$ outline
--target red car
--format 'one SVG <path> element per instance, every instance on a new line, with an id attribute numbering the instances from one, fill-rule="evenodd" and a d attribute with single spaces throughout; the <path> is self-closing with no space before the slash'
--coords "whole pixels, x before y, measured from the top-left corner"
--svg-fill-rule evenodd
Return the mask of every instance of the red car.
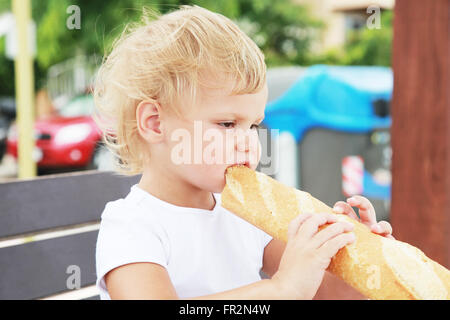
<path id="1" fill-rule="evenodd" d="M 93 109 L 93 99 L 91 95 L 86 95 L 75 98 L 59 110 L 57 115 L 50 118 L 35 121 L 35 149 L 32 155 L 37 163 L 38 169 L 92 169 L 109 170 L 113 159 L 101 143 L 101 133 L 91 116 Z M 15 124 L 9 128 L 7 140 L 7 153 L 17 158 L 17 129 Z"/>

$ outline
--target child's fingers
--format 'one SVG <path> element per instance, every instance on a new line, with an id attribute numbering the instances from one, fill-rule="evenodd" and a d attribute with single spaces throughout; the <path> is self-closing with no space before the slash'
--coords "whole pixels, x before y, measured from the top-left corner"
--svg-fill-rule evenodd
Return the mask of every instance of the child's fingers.
<path id="1" fill-rule="evenodd" d="M 356 213 L 351 206 L 347 203 L 343 201 L 339 201 L 334 205 L 333 210 L 335 213 L 348 215 L 349 217 L 358 221 L 359 221 L 359 219 Z"/>
<path id="2" fill-rule="evenodd" d="M 325 224 L 329 223 L 333 223 L 337 222 L 337 216 L 329 213 L 316 213 L 302 223 L 299 228 L 298 233 L 303 239 L 311 239 L 318 231 L 319 227 Z"/>
<path id="3" fill-rule="evenodd" d="M 387 236 L 392 234 L 392 227 L 388 222 L 384 221 L 381 221 L 377 223 L 372 225 L 371 227 L 371 231 L 378 234 L 385 236 Z"/>
<path id="4" fill-rule="evenodd" d="M 303 213 L 305 214 L 300 214 L 296 217 L 289 223 L 288 230 L 288 239 L 290 240 L 295 237 L 299 228 L 302 223 L 310 217 L 312 216 L 312 213 Z"/>
<path id="5" fill-rule="evenodd" d="M 347 202 L 350 206 L 354 207 L 357 207 L 359 210 L 359 214 L 362 223 L 368 226 L 370 226 L 377 223 L 375 210 L 373 206 L 369 200 L 364 197 L 357 195 L 356 195 L 349 198 L 348 197 Z"/>
<path id="6" fill-rule="evenodd" d="M 335 256 L 340 249 L 347 245 L 355 242 L 356 238 L 355 234 L 352 232 L 348 233 L 343 233 L 329 240 L 322 245 L 319 249 L 319 253 L 323 255 L 327 258 L 331 258 Z"/>
<path id="7" fill-rule="evenodd" d="M 326 228 L 320 231 L 316 234 L 313 237 L 312 242 L 314 247 L 317 248 L 321 246 L 326 242 L 335 237 L 343 233 L 351 231 L 354 229 L 354 225 L 349 222 L 338 221 L 338 222 L 331 224 Z"/>

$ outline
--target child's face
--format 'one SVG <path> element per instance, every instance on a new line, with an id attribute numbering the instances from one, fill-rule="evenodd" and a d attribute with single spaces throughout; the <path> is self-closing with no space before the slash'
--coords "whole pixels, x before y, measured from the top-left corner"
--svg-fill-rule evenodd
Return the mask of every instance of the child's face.
<path id="1" fill-rule="evenodd" d="M 214 192 L 222 192 L 225 185 L 225 171 L 229 166 L 237 164 L 244 164 L 255 170 L 261 157 L 261 146 L 258 136 L 257 127 L 263 119 L 268 95 L 267 83 L 262 90 L 256 93 L 231 96 L 226 89 L 207 89 L 200 90 L 195 105 L 184 112 L 183 118 L 169 117 L 164 120 L 165 142 L 170 160 L 169 166 L 184 180 L 203 190 Z"/>

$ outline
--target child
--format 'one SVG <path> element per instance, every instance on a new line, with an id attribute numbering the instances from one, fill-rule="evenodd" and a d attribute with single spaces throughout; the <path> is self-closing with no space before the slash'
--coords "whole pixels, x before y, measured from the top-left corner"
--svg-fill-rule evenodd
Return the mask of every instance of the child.
<path id="1" fill-rule="evenodd" d="M 143 173 L 139 183 L 133 186 L 125 198 L 107 203 L 103 212 L 96 250 L 97 284 L 102 299 L 175 299 L 179 298 L 222 299 L 312 299 L 319 288 L 330 260 L 340 248 L 354 241 L 351 224 L 339 222 L 330 214 L 302 214 L 291 222 L 287 246 L 221 207 L 220 194 L 225 185 L 224 171 L 231 165 L 243 164 L 255 170 L 262 154 L 256 129 L 263 119 L 267 99 L 266 68 L 262 52 L 235 24 L 225 17 L 196 6 L 183 6 L 178 10 L 124 33 L 100 68 L 95 89 L 95 97 L 98 110 L 97 120 L 103 127 L 105 141 L 118 158 L 118 170 L 126 174 Z M 364 197 L 357 197 L 336 204 L 336 209 L 358 219 L 351 206 L 359 207 L 362 222 L 372 227 L 373 231 L 390 237 L 392 231 L 388 222 L 377 223 L 372 205 Z M 318 226 L 331 222 L 330 227 L 318 232 Z M 260 269 L 270 278 L 261 279 Z M 204 141 L 214 140 L 213 148 Z"/>

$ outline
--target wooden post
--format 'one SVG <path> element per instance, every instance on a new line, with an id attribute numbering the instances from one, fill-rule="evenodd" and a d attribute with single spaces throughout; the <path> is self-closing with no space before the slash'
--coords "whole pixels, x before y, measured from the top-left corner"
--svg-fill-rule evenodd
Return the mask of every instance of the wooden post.
<path id="1" fill-rule="evenodd" d="M 18 174 L 19 178 L 31 178 L 36 176 L 37 169 L 35 161 L 33 159 L 33 150 L 35 145 L 34 136 L 34 120 L 35 116 L 34 99 L 34 85 L 33 62 L 32 51 L 29 45 L 31 14 L 31 7 L 30 0 L 12 0 L 12 7 L 15 18 L 17 34 L 17 51 L 15 59 L 15 81 L 17 108 L 18 147 Z"/>
<path id="2" fill-rule="evenodd" d="M 397 0 L 395 4 L 394 19 L 393 54 L 394 87 L 392 115 L 393 119 L 392 132 L 392 141 L 393 155 L 392 170 L 393 176 L 391 218 L 395 238 L 419 247 L 427 256 L 450 268 L 450 149 L 450 62 L 450 40 L 449 36 L 450 0 Z"/>

